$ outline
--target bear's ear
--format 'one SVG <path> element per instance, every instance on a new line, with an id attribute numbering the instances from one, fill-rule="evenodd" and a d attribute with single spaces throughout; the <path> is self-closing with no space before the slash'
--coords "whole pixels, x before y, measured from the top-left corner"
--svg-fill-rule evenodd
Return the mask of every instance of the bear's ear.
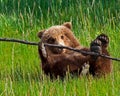
<path id="1" fill-rule="evenodd" d="M 40 38 L 41 38 L 43 34 L 46 30 L 41 30 L 43 31 L 38 32 L 37 36 Z"/>
<path id="2" fill-rule="evenodd" d="M 71 22 L 66 22 L 62 25 L 70 29 L 72 28 L 72 26 Z"/>

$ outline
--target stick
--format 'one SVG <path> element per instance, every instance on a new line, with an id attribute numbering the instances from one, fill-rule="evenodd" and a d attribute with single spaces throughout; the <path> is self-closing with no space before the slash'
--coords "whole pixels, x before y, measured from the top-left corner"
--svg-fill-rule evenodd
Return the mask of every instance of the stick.
<path id="1" fill-rule="evenodd" d="M 34 42 L 30 42 L 21 40 L 9 38 L 0 38 L 0 41 L 12 42 L 23 43 L 21 44 L 34 45 L 38 45 L 38 43 Z"/>
<path id="2" fill-rule="evenodd" d="M 71 50 L 77 52 L 84 54 L 91 55 L 99 56 L 102 57 L 113 60 L 118 61 L 120 61 L 120 59 L 119 58 L 115 58 L 105 55 L 93 52 L 89 52 L 77 49 L 70 47 L 58 45 L 52 44 L 48 44 L 46 43 L 43 45 L 48 46 L 55 47 L 65 49 Z M 0 38 L 0 41 L 13 42 L 21 43 L 22 44 L 33 45 L 38 46 L 38 43 L 34 42 L 24 41 L 25 40 L 12 39 L 8 38 L 10 39 L 6 38 Z"/>
<path id="3" fill-rule="evenodd" d="M 118 58 L 114 58 L 107 55 L 101 54 L 98 53 L 85 51 L 77 49 L 70 47 L 58 45 L 53 44 L 49 44 L 45 43 L 45 46 L 48 46 L 60 48 L 71 50 L 77 52 L 84 54 L 98 56 L 103 57 L 109 59 L 117 61 L 120 61 L 120 59 Z"/>

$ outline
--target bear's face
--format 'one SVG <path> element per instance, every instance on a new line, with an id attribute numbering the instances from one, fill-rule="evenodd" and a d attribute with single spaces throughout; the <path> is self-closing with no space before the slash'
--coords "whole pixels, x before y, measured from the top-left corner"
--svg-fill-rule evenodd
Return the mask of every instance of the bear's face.
<path id="1" fill-rule="evenodd" d="M 69 34 L 71 34 L 72 33 L 70 29 L 71 29 L 71 23 L 64 23 L 66 24 L 62 25 L 53 26 L 46 30 L 44 30 L 38 33 L 38 35 L 42 42 L 45 43 L 54 44 L 66 46 L 72 46 L 71 40 L 70 39 L 68 35 Z M 59 54 L 64 53 L 66 49 L 55 48 L 46 46 L 46 49 L 50 49 L 48 50 L 55 54 Z"/>

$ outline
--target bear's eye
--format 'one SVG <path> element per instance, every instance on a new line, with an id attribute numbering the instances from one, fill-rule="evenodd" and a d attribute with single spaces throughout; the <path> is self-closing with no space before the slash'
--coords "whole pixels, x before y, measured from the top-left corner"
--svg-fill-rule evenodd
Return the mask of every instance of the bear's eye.
<path id="1" fill-rule="evenodd" d="M 64 36 L 61 36 L 61 39 L 64 39 Z"/>
<path id="2" fill-rule="evenodd" d="M 50 38 L 46 41 L 49 43 L 54 43 L 55 41 L 55 39 L 54 38 Z"/>

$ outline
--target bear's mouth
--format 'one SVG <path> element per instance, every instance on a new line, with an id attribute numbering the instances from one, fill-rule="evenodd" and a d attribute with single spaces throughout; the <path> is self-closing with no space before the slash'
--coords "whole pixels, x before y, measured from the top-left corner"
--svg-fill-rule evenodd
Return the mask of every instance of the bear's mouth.
<path id="1" fill-rule="evenodd" d="M 59 48 L 55 47 L 49 47 L 49 49 L 50 49 L 52 53 L 56 54 L 60 54 L 64 52 L 64 49 Z M 55 41 L 56 42 L 49 42 L 49 44 L 52 44 L 64 46 L 65 44 L 63 42 L 59 42 Z"/>
<path id="2" fill-rule="evenodd" d="M 57 48 L 52 48 L 52 52 L 55 54 L 61 54 L 63 51 L 63 49 Z"/>

